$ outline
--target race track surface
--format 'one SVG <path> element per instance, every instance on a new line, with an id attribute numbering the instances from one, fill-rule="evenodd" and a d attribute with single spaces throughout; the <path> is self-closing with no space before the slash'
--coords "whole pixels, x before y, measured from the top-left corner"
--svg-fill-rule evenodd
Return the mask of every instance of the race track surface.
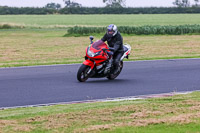
<path id="1" fill-rule="evenodd" d="M 84 83 L 79 83 L 76 78 L 77 71 L 81 64 L 68 65 L 48 66 L 27 67 L 11 68 L 0 68 L 0 108 L 7 107 L 21 106 L 52 103 L 67 102 L 89 100 L 111 98 L 133 96 L 151 94 L 155 94 L 172 92 L 200 90 L 200 59 L 182 59 L 180 60 L 169 60 L 149 61 L 145 61 L 125 62 L 122 72 L 116 80 L 109 81 L 105 78 L 95 79 L 90 79 Z"/>

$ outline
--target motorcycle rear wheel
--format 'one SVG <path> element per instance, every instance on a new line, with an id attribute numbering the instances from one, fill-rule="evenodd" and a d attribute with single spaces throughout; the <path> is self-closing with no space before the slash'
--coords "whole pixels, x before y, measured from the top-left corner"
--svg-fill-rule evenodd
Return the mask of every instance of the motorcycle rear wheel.
<path id="1" fill-rule="evenodd" d="M 119 73 L 118 71 L 116 74 L 110 74 L 106 77 L 110 80 L 113 80 L 118 77 L 118 76 L 121 72 L 123 67 L 123 61 L 120 61 L 119 67 L 120 67 Z"/>
<path id="2" fill-rule="evenodd" d="M 77 75 L 77 77 L 78 81 L 83 82 L 85 82 L 89 77 L 88 72 L 90 69 L 90 67 L 86 65 L 82 64 L 79 69 Z"/>

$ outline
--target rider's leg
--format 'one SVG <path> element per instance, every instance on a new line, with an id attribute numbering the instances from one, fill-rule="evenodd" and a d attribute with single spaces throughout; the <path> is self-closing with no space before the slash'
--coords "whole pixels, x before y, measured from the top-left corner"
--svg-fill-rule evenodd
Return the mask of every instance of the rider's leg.
<path id="1" fill-rule="evenodd" d="M 116 74 L 119 70 L 119 66 L 120 60 L 123 55 L 123 52 L 119 52 L 115 53 L 113 57 L 113 61 L 114 69 L 113 74 Z"/>

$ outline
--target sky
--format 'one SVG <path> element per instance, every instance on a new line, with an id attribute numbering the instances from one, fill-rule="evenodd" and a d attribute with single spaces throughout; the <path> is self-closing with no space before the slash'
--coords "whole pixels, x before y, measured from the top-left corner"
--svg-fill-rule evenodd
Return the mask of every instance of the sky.
<path id="1" fill-rule="evenodd" d="M 0 0 L 0 6 L 4 6 L 19 7 L 43 7 L 48 3 L 54 2 L 52 3 L 58 3 L 62 5 L 62 7 L 64 7 L 64 3 L 63 0 Z M 168 7 L 173 6 L 172 2 L 176 1 L 174 0 L 126 0 L 126 7 Z M 82 4 L 82 6 L 91 7 L 102 7 L 106 5 L 106 4 L 102 2 L 104 0 L 71 0 L 73 1 Z"/>

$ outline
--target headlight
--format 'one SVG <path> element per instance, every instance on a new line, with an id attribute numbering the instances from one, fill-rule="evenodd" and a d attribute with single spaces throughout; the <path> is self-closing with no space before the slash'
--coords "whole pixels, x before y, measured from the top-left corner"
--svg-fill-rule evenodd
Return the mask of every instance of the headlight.
<path id="1" fill-rule="evenodd" d="M 88 48 L 87 52 L 88 56 L 93 57 L 100 55 L 101 51 L 95 53 L 90 50 L 90 48 Z"/>
<path id="2" fill-rule="evenodd" d="M 96 55 L 96 54 L 89 50 L 88 49 L 88 53 L 87 51 L 88 56 L 93 57 Z"/>

